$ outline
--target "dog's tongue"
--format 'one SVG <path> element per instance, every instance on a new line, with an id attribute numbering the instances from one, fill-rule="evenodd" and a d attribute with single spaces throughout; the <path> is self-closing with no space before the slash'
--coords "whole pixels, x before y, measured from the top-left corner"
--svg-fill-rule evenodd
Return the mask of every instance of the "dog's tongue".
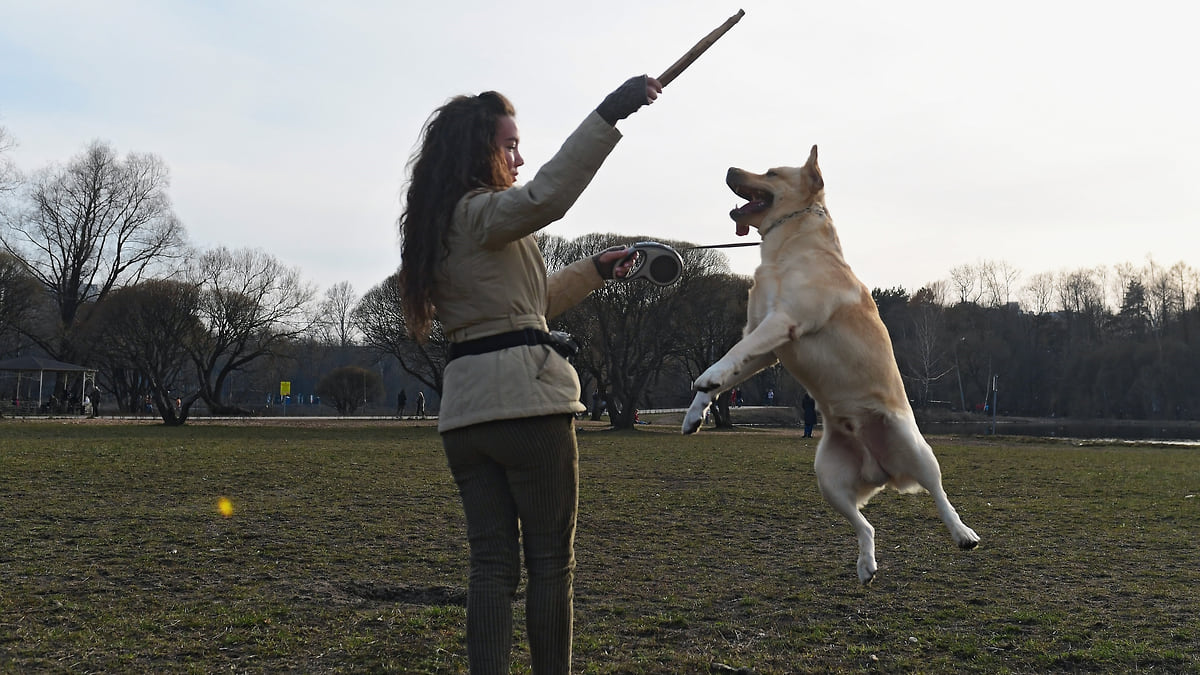
<path id="1" fill-rule="evenodd" d="M 736 223 L 736 232 L 737 236 L 746 236 L 749 232 L 749 226 L 742 223 Z"/>

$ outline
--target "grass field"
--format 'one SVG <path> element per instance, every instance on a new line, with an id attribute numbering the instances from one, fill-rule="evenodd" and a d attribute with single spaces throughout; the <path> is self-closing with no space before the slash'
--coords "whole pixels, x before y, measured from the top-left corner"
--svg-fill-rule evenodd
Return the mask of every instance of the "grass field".
<path id="1" fill-rule="evenodd" d="M 581 495 L 577 542 L 575 671 L 579 673 L 835 672 L 942 673 L 1144 672 L 1200 673 L 1200 449 L 1076 444 L 1012 438 L 932 438 L 951 500 L 984 541 L 974 552 L 956 550 L 926 495 L 879 494 L 865 512 L 876 528 L 880 574 L 870 588 L 857 583 L 853 531 L 819 497 L 811 470 L 815 443 L 792 430 L 743 429 L 682 438 L 670 419 L 628 433 L 581 424 Z M 349 672 L 466 673 L 463 627 L 467 553 L 458 498 L 432 425 L 399 422 L 260 425 L 23 422 L 0 420 L 0 672 Z M 522 602 L 517 601 L 515 672 L 528 672 Z M 225 518 L 216 506 L 223 495 L 232 501 L 233 515 Z"/>

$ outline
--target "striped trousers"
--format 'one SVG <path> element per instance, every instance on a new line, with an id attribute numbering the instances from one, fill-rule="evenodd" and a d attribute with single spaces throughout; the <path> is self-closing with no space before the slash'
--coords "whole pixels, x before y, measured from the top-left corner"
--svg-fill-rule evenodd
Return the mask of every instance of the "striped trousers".
<path id="1" fill-rule="evenodd" d="M 448 464 L 458 487 L 465 513 L 470 551 L 470 569 L 467 609 L 467 652 L 472 675 L 508 673 L 512 639 L 512 604 L 520 578 L 522 543 L 527 574 L 526 622 L 533 672 L 539 675 L 570 674 L 573 619 L 574 538 L 578 503 L 578 451 L 573 419 L 569 414 L 481 423 L 442 434 Z"/>

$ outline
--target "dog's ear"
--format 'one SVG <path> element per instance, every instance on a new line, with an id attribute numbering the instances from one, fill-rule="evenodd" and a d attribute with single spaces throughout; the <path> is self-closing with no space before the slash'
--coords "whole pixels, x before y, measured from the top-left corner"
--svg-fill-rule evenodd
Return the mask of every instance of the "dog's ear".
<path id="1" fill-rule="evenodd" d="M 816 193 L 824 188 L 823 178 L 818 163 L 818 149 L 817 145 L 813 145 L 808 159 L 804 167 L 804 171 L 810 181 L 812 192 Z"/>

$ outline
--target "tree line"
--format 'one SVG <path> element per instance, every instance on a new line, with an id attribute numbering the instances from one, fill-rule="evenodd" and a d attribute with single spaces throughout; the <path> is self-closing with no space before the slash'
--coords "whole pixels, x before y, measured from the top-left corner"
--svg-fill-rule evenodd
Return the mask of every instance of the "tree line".
<path id="1" fill-rule="evenodd" d="M 26 176 L 0 161 L 0 357 L 32 352 L 97 368 L 104 395 L 126 412 L 141 411 L 147 401 L 168 424 L 182 424 L 197 401 L 214 414 L 251 414 L 246 392 L 269 399 L 278 380 L 305 381 L 343 415 L 370 401 L 384 402 L 384 372 L 399 373 L 439 399 L 447 345 L 437 323 L 431 339 L 420 345 L 408 334 L 400 307 L 398 275 L 391 275 L 359 297 L 346 281 L 319 293 L 299 272 L 260 250 L 220 247 L 199 251 L 187 245 L 184 227 L 171 209 L 167 166 L 155 155 L 134 153 L 121 157 L 108 144 L 93 142 L 69 161 Z M 1200 274 L 1182 262 L 1166 268 L 1149 259 L 1145 264 L 1036 274 L 1026 280 L 1008 263 L 987 261 L 955 267 L 948 278 L 910 293 L 902 288 L 873 290 L 915 408 L 981 411 L 998 402 L 1000 414 L 1143 419 L 1195 419 L 1200 412 L 1200 345 Z M 638 409 L 686 406 L 692 380 L 740 339 L 751 278 L 731 273 L 725 255 L 680 241 L 659 240 L 679 248 L 686 266 L 679 283 L 664 288 L 646 282 L 610 283 L 551 324 L 574 335 L 583 348 L 573 360 L 593 416 L 605 409 L 615 427 L 631 428 Z M 594 233 L 570 240 L 542 234 L 539 241 L 551 271 L 609 246 L 652 237 Z M 759 404 L 772 389 L 779 405 L 797 405 L 801 387 L 775 365 L 742 386 L 742 400 Z M 717 425 L 730 424 L 728 393 L 714 407 Z M 7 139 L 0 127 L 0 160 Z"/>
<path id="2" fill-rule="evenodd" d="M 990 285 L 996 265 L 961 266 L 952 270 L 952 282 L 926 288 L 909 298 L 901 289 L 875 294 L 890 329 L 912 397 L 920 406 L 949 401 L 970 410 L 999 397 L 1001 414 L 1113 419 L 1197 419 L 1200 415 L 1200 333 L 1200 274 L 1183 262 L 1164 267 L 1151 259 L 1141 266 L 1130 264 L 1033 275 L 1025 284 Z M 1017 298 L 995 290 L 1012 287 Z"/>

